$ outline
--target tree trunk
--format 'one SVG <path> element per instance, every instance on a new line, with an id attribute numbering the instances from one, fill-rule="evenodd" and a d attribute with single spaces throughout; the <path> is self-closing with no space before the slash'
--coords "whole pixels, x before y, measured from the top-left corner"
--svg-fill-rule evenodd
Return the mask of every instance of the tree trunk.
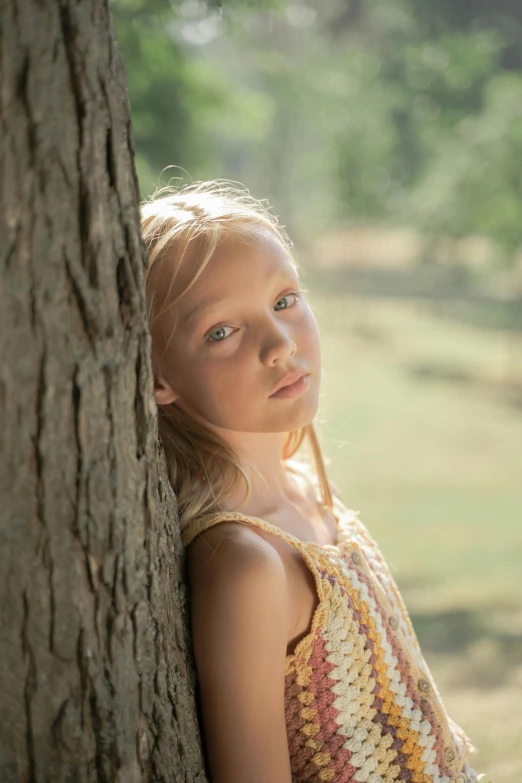
<path id="1" fill-rule="evenodd" d="M 122 65 L 114 42 L 106 0 L 2 0 L 0 39 L 0 349 L 0 414 L 1 418 L 0 507 L 1 650 L 0 657 L 0 779 L 2 783 L 82 781 L 191 781 L 205 781 L 194 698 L 195 672 L 190 643 L 183 555 L 175 503 L 157 440 L 157 423 L 150 366 L 150 339 L 145 316 L 144 285 L 145 254 L 139 231 L 138 199 L 127 97 Z"/>

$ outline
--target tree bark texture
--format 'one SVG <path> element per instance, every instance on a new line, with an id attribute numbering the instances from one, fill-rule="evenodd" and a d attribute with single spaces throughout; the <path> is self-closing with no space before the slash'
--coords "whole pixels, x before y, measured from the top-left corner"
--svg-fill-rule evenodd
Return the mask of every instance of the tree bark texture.
<path id="1" fill-rule="evenodd" d="M 138 198 L 127 96 L 122 65 L 113 38 L 107 0 L 0 0 L 0 420 L 0 585 L 1 652 L 0 657 L 0 779 L 2 783 L 81 782 L 205 781 L 194 698 L 195 672 L 190 643 L 183 555 L 175 502 L 157 440 L 157 423 L 150 366 L 150 339 L 145 316 L 144 283 L 145 254 L 139 231 Z"/>

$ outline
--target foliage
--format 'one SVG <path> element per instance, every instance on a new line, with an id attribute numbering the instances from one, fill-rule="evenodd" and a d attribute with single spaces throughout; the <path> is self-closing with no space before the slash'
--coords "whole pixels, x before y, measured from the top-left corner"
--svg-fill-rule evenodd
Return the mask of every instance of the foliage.
<path id="1" fill-rule="evenodd" d="M 304 3 L 279 0 L 172 1 L 113 0 L 113 12 L 118 40 L 126 63 L 140 181 L 145 196 L 157 183 L 160 171 L 170 164 L 181 168 L 173 173 L 192 179 L 223 176 L 244 181 L 255 194 L 273 201 L 298 240 L 344 223 L 367 221 L 413 225 L 432 235 L 488 234 L 510 252 L 521 244 L 520 219 L 522 188 L 522 11 L 510 0 L 499 0 L 494 15 L 485 0 L 436 4 L 416 0 L 308 0 Z"/>

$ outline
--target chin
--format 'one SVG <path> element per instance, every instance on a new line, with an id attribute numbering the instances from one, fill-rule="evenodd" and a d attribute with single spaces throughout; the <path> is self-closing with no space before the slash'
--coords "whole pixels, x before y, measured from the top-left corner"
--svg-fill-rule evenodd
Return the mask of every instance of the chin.
<path id="1" fill-rule="evenodd" d="M 239 432 L 276 433 L 287 432 L 300 429 L 313 422 L 319 409 L 319 395 L 318 390 L 309 390 L 312 394 L 280 401 L 280 407 L 275 414 L 272 407 L 265 417 L 260 416 L 253 420 L 247 416 L 243 417 L 239 420 L 228 411 L 226 416 L 218 417 L 212 422 L 214 426 L 220 429 Z M 260 400 L 259 405 L 254 403 L 249 409 L 258 409 L 261 413 L 265 408 Z"/>
<path id="2" fill-rule="evenodd" d="M 318 412 L 318 404 L 303 406 L 303 410 L 293 412 L 289 409 L 278 418 L 278 425 L 270 427 L 272 432 L 287 432 L 300 429 L 313 422 Z"/>

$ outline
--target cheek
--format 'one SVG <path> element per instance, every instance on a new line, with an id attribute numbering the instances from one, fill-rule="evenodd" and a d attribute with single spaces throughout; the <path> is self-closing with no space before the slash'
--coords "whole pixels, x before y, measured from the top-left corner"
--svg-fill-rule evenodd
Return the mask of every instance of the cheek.
<path id="1" fill-rule="evenodd" d="M 191 397 L 197 397 L 200 402 L 208 408 L 222 411 L 238 405 L 248 396 L 245 392 L 245 387 L 249 383 L 244 381 L 252 376 L 251 367 L 246 365 L 242 358 L 233 360 L 229 357 L 226 361 L 218 359 L 214 360 L 208 356 L 198 361 L 187 362 L 181 374 L 183 378 L 183 389 L 189 401 Z"/>
<path id="2" fill-rule="evenodd" d="M 224 366 L 217 363 L 210 367 L 207 365 L 204 369 L 204 375 L 200 374 L 197 380 L 197 389 L 190 389 L 187 398 L 188 402 L 198 408 L 200 413 L 213 424 L 220 427 L 229 428 L 248 426 L 252 415 L 252 400 L 256 392 L 259 394 L 259 389 L 254 388 L 250 385 L 252 376 L 251 367 L 244 369 L 236 364 Z"/>
<path id="3" fill-rule="evenodd" d="M 303 321 L 303 339 L 312 353 L 316 358 L 320 358 L 320 337 L 318 325 L 312 310 L 308 307 L 306 317 Z"/>

